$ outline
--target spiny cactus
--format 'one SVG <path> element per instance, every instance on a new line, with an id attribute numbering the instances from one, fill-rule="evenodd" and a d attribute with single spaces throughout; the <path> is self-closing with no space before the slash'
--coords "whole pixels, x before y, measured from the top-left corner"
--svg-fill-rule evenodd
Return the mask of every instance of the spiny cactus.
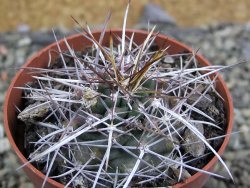
<path id="1" fill-rule="evenodd" d="M 209 76 L 225 68 L 221 66 L 212 66 L 200 67 L 195 57 L 195 53 L 185 52 L 178 54 L 168 54 L 168 47 L 155 49 L 155 40 L 158 34 L 153 34 L 154 27 L 142 44 L 134 43 L 134 33 L 131 37 L 126 35 L 126 20 L 129 5 L 126 11 L 122 36 L 113 35 L 111 30 L 109 45 L 102 46 L 102 39 L 109 17 L 106 21 L 99 41 L 93 37 L 89 27 L 81 34 L 92 42 L 93 46 L 79 52 L 69 46 L 67 39 L 63 39 L 69 50 L 63 52 L 58 44 L 59 58 L 54 62 L 48 62 L 49 68 L 28 68 L 33 72 L 35 81 L 18 88 L 24 89 L 25 109 L 20 111 L 18 118 L 26 123 L 26 148 L 29 153 L 29 160 L 46 174 L 45 184 L 48 177 L 56 179 L 68 187 L 96 187 L 161 186 L 172 185 L 184 180 L 192 175 L 194 171 L 198 171 L 220 177 L 220 175 L 205 171 L 196 166 L 192 166 L 193 162 L 207 158 L 211 153 L 217 156 L 231 176 L 225 164 L 213 147 L 213 143 L 209 141 L 210 137 L 203 132 L 212 130 L 216 131 L 215 137 L 225 133 L 222 129 L 225 125 L 223 112 L 217 113 L 224 110 L 221 98 L 215 88 L 216 75 L 212 80 Z"/>

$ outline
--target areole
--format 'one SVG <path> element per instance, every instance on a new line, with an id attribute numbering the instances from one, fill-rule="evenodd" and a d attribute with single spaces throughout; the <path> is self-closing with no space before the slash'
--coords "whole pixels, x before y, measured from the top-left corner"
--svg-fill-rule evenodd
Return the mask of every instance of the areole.
<path id="1" fill-rule="evenodd" d="M 17 125 L 17 115 L 15 105 L 18 107 L 22 105 L 21 97 L 23 91 L 15 89 L 13 87 L 22 86 L 32 79 L 30 75 L 26 74 L 25 67 L 44 67 L 47 65 L 49 58 L 49 51 L 51 54 L 52 62 L 58 55 L 57 53 L 53 53 L 53 50 L 57 50 L 56 42 L 40 51 L 27 61 L 27 62 L 19 71 L 13 79 L 7 92 L 4 107 L 4 124 L 7 136 L 14 150 L 22 164 L 27 163 L 24 150 L 23 141 L 24 139 L 23 128 Z M 232 99 L 224 81 L 222 80 L 221 76 L 218 76 L 216 84 L 217 90 L 224 99 L 224 103 L 227 115 L 227 127 L 225 139 L 218 152 L 219 155 L 222 155 L 229 141 L 229 135 L 232 131 L 233 123 L 233 108 Z M 177 41 L 166 36 L 159 34 L 155 41 L 159 46 L 164 46 L 169 45 L 170 47 L 168 51 L 171 54 L 186 51 L 192 51 L 192 49 Z M 176 188 L 182 187 L 185 188 L 202 187 L 209 177 L 209 175 L 198 172 L 186 180 L 182 183 L 178 183 L 172 187 Z M 35 168 L 32 164 L 28 163 L 23 169 L 32 182 L 38 187 L 42 185 L 45 175 Z M 76 50 L 81 50 L 88 46 L 92 43 L 82 35 L 78 34 L 67 38 L 68 43 Z M 133 32 L 135 33 L 134 40 L 137 43 L 142 43 L 147 36 L 148 32 L 137 30 L 126 30 L 126 35 L 131 36 Z M 202 170 L 211 171 L 218 160 L 217 157 L 213 157 L 212 159 Z M 63 187 L 63 185 L 52 179 L 48 179 L 45 187 Z M 196 57 L 201 66 L 205 66 L 212 65 L 207 60 L 200 55 L 196 55 Z M 68 50 L 63 40 L 59 40 L 59 44 L 62 50 Z M 121 37 L 123 31 L 119 29 L 115 29 L 111 32 Z M 109 38 L 110 33 L 108 30 L 105 34 L 103 44 L 107 43 Z M 93 33 L 93 36 L 98 39 L 101 33 L 99 30 Z"/>

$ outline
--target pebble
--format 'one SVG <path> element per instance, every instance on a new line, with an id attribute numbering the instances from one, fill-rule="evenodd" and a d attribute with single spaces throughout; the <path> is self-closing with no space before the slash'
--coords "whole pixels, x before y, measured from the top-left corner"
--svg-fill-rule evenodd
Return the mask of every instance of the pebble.
<path id="1" fill-rule="evenodd" d="M 233 150 L 242 149 L 243 147 L 242 143 L 241 145 L 240 137 L 241 139 L 240 134 L 235 134 L 231 136 L 230 139 L 228 146 L 229 148 Z"/>
<path id="2" fill-rule="evenodd" d="M 174 63 L 174 59 L 170 56 L 166 56 L 163 61 L 165 63 L 171 63 L 169 64 Z"/>
<path id="3" fill-rule="evenodd" d="M 225 27 L 224 29 L 216 31 L 215 34 L 216 37 L 221 38 L 226 37 L 230 35 L 232 31 L 230 27 Z"/>
<path id="4" fill-rule="evenodd" d="M 16 64 L 19 66 L 23 65 L 26 59 L 27 53 L 27 49 L 23 48 L 19 48 L 16 52 Z"/>
<path id="5" fill-rule="evenodd" d="M 48 34 L 50 33 L 40 32 L 35 32 L 30 34 L 32 35 L 30 36 L 33 42 L 34 43 L 40 45 L 47 45 L 55 41 L 54 37 L 53 37 L 52 33 Z M 59 36 L 59 37 L 57 35 L 58 39 L 62 38 Z"/>
<path id="6" fill-rule="evenodd" d="M 239 130 L 241 131 L 241 135 L 244 137 L 244 141 L 247 143 L 250 143 L 250 136 L 249 138 L 250 129 L 249 125 L 243 124 L 240 128 Z"/>
<path id="7" fill-rule="evenodd" d="M 183 136 L 184 142 L 184 149 L 186 152 L 191 154 L 192 156 L 197 157 L 202 156 L 204 153 L 206 148 L 204 142 L 199 142 L 201 141 L 197 134 L 188 128 L 186 128 L 186 129 Z M 203 136 L 204 132 L 203 124 L 197 123 L 193 125 Z"/>
<path id="8" fill-rule="evenodd" d="M 20 47 L 27 46 L 31 44 L 32 40 L 31 42 L 31 38 L 27 37 L 23 37 L 25 38 L 20 39 L 17 44 L 19 48 Z"/>
<path id="9" fill-rule="evenodd" d="M 15 53 L 14 49 L 10 49 L 9 48 L 8 53 L 5 60 L 0 66 L 10 67 L 14 65 L 15 61 L 15 57 L 14 53 Z"/>
<path id="10" fill-rule="evenodd" d="M 215 40 L 215 44 L 216 48 L 222 48 L 223 44 L 223 42 L 221 38 L 217 37 L 217 40 Z"/>
<path id="11" fill-rule="evenodd" d="M 0 103 L 3 104 L 5 98 L 5 94 L 1 94 L 0 97 Z M 1 133 L 0 132 L 0 134 L 1 134 Z"/>
<path id="12" fill-rule="evenodd" d="M 9 171 L 5 168 L 6 169 L 1 169 L 0 172 L 0 177 L 1 177 L 5 176 L 8 172 Z"/>
<path id="13" fill-rule="evenodd" d="M 10 151 L 8 152 L 7 152 L 3 161 L 5 166 L 9 171 L 11 173 L 17 174 L 21 174 L 23 172 L 15 170 L 21 165 L 18 162 L 18 160 L 16 156 L 13 152 L 14 151 Z"/>
<path id="14" fill-rule="evenodd" d="M 1 140 L 4 136 L 4 130 L 3 125 L 0 121 L 0 138 Z"/>
<path id="15" fill-rule="evenodd" d="M 218 188 L 227 188 L 227 187 L 223 181 L 220 181 L 217 185 Z"/>
<path id="16" fill-rule="evenodd" d="M 235 43 L 232 39 L 229 39 L 225 41 L 224 44 L 225 49 L 228 50 L 232 49 L 236 44 Z"/>
<path id="17" fill-rule="evenodd" d="M 246 121 L 245 120 L 243 116 L 241 111 L 237 108 L 235 108 L 234 111 L 234 116 L 237 117 L 235 120 L 238 124 L 242 124 Z"/>
<path id="18" fill-rule="evenodd" d="M 172 25 L 176 25 L 176 23 L 173 17 L 172 17 L 164 10 L 159 6 L 155 4 L 151 3 L 149 3 L 145 5 L 144 10 L 142 16 L 142 20 L 140 21 L 146 24 L 149 22 L 150 23 L 167 24 Z"/>
<path id="19" fill-rule="evenodd" d="M 217 188 L 218 186 L 218 181 L 215 180 L 217 179 L 215 179 L 211 177 L 210 176 L 209 181 L 208 179 L 209 184 L 207 184 L 202 188 Z"/>
<path id="20" fill-rule="evenodd" d="M 1 138 L 0 141 L 0 154 L 2 154 L 7 151 L 10 150 L 10 144 L 7 138 L 8 137 L 3 137 L 5 138 Z"/>
<path id="21" fill-rule="evenodd" d="M 241 112 L 242 110 L 242 115 L 246 118 L 250 118 L 250 109 L 242 109 Z"/>
<path id="22" fill-rule="evenodd" d="M 21 184 L 19 188 L 34 188 L 34 185 L 32 183 L 26 182 L 22 184 Z"/>
<path id="23" fill-rule="evenodd" d="M 194 106 L 202 109 L 205 109 L 211 104 L 212 100 L 210 95 L 208 94 L 207 94 L 203 96 L 201 94 L 195 93 L 191 95 L 187 100 L 187 102 L 191 105 L 195 103 L 197 104 Z"/>
<path id="24" fill-rule="evenodd" d="M 8 54 L 8 50 L 4 45 L 0 45 L 0 55 L 2 56 L 6 56 Z"/>
<path id="25" fill-rule="evenodd" d="M 250 33 L 250 22 L 247 22 L 244 27 L 246 31 L 249 31 Z"/>

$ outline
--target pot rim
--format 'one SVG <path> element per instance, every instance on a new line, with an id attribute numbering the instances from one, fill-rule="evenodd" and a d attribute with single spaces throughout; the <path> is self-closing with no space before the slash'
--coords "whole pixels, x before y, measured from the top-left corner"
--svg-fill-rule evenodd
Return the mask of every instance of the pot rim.
<path id="1" fill-rule="evenodd" d="M 13 149 L 17 155 L 19 159 L 23 164 L 28 162 L 26 158 L 19 149 L 16 144 L 14 140 L 9 127 L 8 114 L 7 107 L 8 109 L 8 103 L 10 103 L 10 94 L 16 81 L 24 70 L 20 69 L 12 80 L 6 94 L 4 106 L 4 125 L 7 136 Z M 228 118 L 226 135 L 221 146 L 217 152 L 221 157 L 229 141 L 230 133 L 232 132 L 233 124 L 233 105 L 232 98 L 228 89 L 220 74 L 217 79 L 221 84 L 222 88 L 223 86 L 222 91 L 225 91 L 225 95 L 227 98 L 228 108 L 229 106 L 228 113 Z M 53 43 L 42 49 L 36 53 L 30 58 L 27 61 L 22 67 L 27 67 L 34 59 L 38 58 L 43 53 L 48 52 L 51 48 L 56 46 L 56 42 Z M 157 37 L 161 38 L 166 41 L 169 41 L 180 47 L 185 49 L 190 52 L 194 51 L 188 46 L 172 38 L 162 34 L 157 34 Z M 197 172 L 189 178 L 184 181 L 173 186 L 173 187 L 177 188 L 178 187 L 182 187 L 191 182 L 195 181 L 204 174 L 200 172 Z M 32 171 L 43 180 L 46 176 L 40 171 L 34 167 L 30 162 L 25 166 Z M 215 164 L 218 159 L 215 155 L 202 169 L 207 170 L 211 168 Z M 125 33 L 131 33 L 142 34 L 144 35 L 149 33 L 146 31 L 134 29 L 127 29 Z M 48 177 L 48 182 L 56 187 L 64 187 L 62 184 Z M 196 57 L 206 65 L 211 65 L 202 55 L 196 54 Z M 75 34 L 65 38 L 69 40 L 74 38 L 83 37 L 82 34 Z M 123 29 L 112 29 L 111 31 L 114 33 L 120 33 Z M 99 33 L 102 31 L 97 30 L 92 32 L 92 34 Z M 60 44 L 65 42 L 62 39 L 58 41 Z M 105 32 L 110 32 L 106 30 Z M 153 34 L 156 35 L 156 33 Z"/>

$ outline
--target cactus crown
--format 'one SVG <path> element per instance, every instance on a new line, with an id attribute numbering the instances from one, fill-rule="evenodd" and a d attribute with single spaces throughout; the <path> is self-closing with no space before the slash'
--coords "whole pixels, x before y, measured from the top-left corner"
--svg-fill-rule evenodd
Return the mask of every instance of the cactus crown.
<path id="1" fill-rule="evenodd" d="M 204 171 L 195 166 L 192 166 L 192 162 L 206 157 L 211 153 L 217 156 L 228 171 L 226 166 L 204 134 L 204 130 L 215 130 L 220 131 L 225 124 L 221 122 L 222 118 L 216 119 L 218 110 L 224 110 L 211 102 L 216 98 L 221 103 L 220 97 L 215 88 L 216 75 L 213 79 L 208 76 L 226 67 L 216 66 L 199 67 L 194 53 L 187 52 L 178 54 L 168 54 L 169 46 L 162 48 L 156 47 L 154 42 L 157 36 L 152 29 L 142 44 L 134 43 L 134 34 L 126 36 L 126 20 L 129 4 L 125 16 L 122 36 L 117 36 L 111 33 L 109 44 L 105 46 L 101 45 L 110 15 L 106 19 L 104 28 L 99 40 L 95 39 L 88 27 L 81 34 L 91 41 L 94 45 L 81 52 L 75 51 L 65 39 L 64 41 L 68 48 L 68 52 L 63 52 L 58 44 L 58 51 L 60 56 L 56 62 L 50 64 L 48 68 L 40 69 L 29 68 L 37 74 L 33 76 L 36 81 L 26 85 L 23 89 L 27 107 L 19 113 L 18 118 L 26 123 L 26 130 L 35 130 L 37 137 L 26 145 L 30 150 L 29 161 L 38 165 L 46 175 L 45 182 L 48 177 L 55 178 L 67 186 L 80 187 L 100 187 L 157 186 L 172 185 L 189 177 L 193 171 L 199 171 L 221 177 L 220 175 Z"/>

